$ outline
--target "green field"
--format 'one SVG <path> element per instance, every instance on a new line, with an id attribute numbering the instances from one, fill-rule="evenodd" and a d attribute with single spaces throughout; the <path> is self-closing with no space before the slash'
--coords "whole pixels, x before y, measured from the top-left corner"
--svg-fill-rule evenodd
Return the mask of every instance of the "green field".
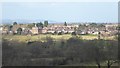
<path id="1" fill-rule="evenodd" d="M 45 36 L 44 34 L 40 34 L 40 35 L 33 35 L 33 36 L 30 36 L 30 35 L 2 35 L 2 38 L 7 39 L 7 40 L 15 40 L 15 41 L 24 42 L 31 40 L 31 41 L 45 41 L 46 37 L 50 37 L 54 39 L 56 41 L 58 40 L 66 40 L 72 37 L 72 36 L 71 34 L 65 34 L 65 35 L 51 35 L 51 34 L 46 34 Z M 98 37 L 97 35 L 76 35 L 82 39 L 85 39 L 85 40 L 93 40 L 93 39 L 97 39 Z M 114 37 L 108 37 L 106 39 L 114 39 Z M 105 38 L 104 39 L 105 39 Z"/>

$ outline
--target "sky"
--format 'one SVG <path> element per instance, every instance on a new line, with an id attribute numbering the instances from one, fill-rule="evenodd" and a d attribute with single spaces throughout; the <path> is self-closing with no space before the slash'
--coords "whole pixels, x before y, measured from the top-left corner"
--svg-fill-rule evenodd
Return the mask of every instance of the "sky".
<path id="1" fill-rule="evenodd" d="M 64 21 L 69 22 L 97 22 L 104 23 L 102 22 L 110 23 L 108 22 L 113 23 L 118 21 L 118 3 L 116 2 L 6 2 L 2 3 L 2 19 L 10 19 L 15 20 L 19 19 L 23 20 L 21 19 L 28 20 L 34 20 L 38 19 L 43 20 L 49 20 L 59 22 L 66 22 Z"/>
<path id="2" fill-rule="evenodd" d="M 120 0 L 0 0 L 0 2 L 118 2 Z"/>

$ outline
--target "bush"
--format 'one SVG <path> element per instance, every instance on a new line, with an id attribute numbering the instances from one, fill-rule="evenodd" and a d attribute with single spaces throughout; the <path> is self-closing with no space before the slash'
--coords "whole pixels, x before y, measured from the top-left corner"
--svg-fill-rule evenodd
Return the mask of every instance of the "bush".
<path id="1" fill-rule="evenodd" d="M 76 32 L 72 32 L 71 36 L 72 35 L 76 35 Z"/>
<path id="2" fill-rule="evenodd" d="M 58 35 L 62 35 L 62 32 L 59 32 Z"/>

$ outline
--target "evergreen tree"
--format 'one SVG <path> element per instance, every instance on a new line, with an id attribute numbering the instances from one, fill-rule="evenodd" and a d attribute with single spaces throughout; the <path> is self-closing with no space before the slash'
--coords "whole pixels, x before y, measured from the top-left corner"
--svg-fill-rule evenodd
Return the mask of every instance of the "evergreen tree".
<path id="1" fill-rule="evenodd" d="M 13 25 L 17 25 L 17 22 L 13 22 Z"/>
<path id="2" fill-rule="evenodd" d="M 22 32 L 22 28 L 18 28 L 17 31 L 17 32 L 20 36 Z"/>
<path id="3" fill-rule="evenodd" d="M 43 29 L 43 23 L 41 22 L 36 24 L 38 28 L 39 27 L 42 27 Z"/>
<path id="4" fill-rule="evenodd" d="M 44 21 L 44 26 L 47 27 L 48 25 L 48 21 Z"/>
<path id="5" fill-rule="evenodd" d="M 67 26 L 67 23 L 65 21 L 64 26 Z"/>

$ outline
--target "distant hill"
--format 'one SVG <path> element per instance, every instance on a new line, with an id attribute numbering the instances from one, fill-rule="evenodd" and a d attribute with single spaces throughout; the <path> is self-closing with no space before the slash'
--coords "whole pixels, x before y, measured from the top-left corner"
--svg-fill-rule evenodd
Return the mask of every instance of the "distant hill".
<path id="1" fill-rule="evenodd" d="M 16 22 L 20 24 L 24 24 L 33 23 L 37 23 L 42 22 L 42 24 L 45 20 L 38 19 L 34 20 L 19 19 L 14 20 L 8 19 L 3 19 L 2 22 L 2 24 L 13 24 L 11 23 Z M 46 20 L 50 23 L 58 23 L 56 21 L 50 20 Z"/>
<path id="2" fill-rule="evenodd" d="M 22 19 L 17 19 L 13 20 L 9 19 L 3 19 L 2 22 L 2 24 L 13 24 L 13 22 L 16 22 L 20 24 L 24 24 L 33 23 L 37 23 L 42 22 L 43 24 L 45 20 L 41 19 L 30 20 Z M 46 20 L 50 23 L 48 24 L 64 24 L 64 22 L 59 22 L 52 20 Z M 78 24 L 82 23 L 80 24 L 87 23 L 85 24 L 89 23 L 93 23 L 91 22 L 67 22 L 67 24 Z M 97 23 L 100 24 L 102 23 Z M 0 24 L 1 24 L 1 23 L 0 22 Z M 105 23 L 104 22 L 104 24 L 105 24 Z"/>

